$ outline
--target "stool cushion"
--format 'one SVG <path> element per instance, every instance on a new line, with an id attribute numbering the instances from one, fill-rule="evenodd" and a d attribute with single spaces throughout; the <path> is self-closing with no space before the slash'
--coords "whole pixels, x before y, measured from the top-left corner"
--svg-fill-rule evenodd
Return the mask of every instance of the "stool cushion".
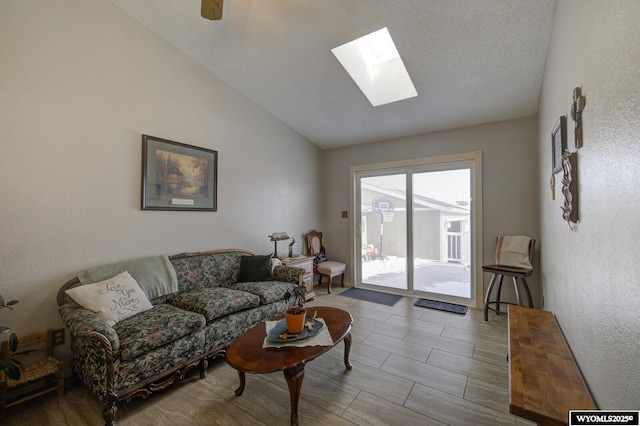
<path id="1" fill-rule="evenodd" d="M 21 367 L 21 376 L 19 380 L 14 380 L 10 378 L 6 377 L 7 388 L 14 388 L 14 387 L 27 384 L 45 377 L 49 375 L 56 375 L 62 368 L 62 362 L 48 355 L 47 358 L 31 364 Z"/>

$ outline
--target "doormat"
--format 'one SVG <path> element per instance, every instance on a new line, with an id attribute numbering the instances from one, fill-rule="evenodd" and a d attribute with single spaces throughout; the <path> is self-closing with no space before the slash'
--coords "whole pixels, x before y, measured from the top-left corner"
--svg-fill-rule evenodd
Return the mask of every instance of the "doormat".
<path id="1" fill-rule="evenodd" d="M 375 291 L 365 289 L 355 288 L 350 288 L 340 293 L 340 295 L 369 302 L 380 304 L 388 306 L 394 306 L 403 296 Z"/>
<path id="2" fill-rule="evenodd" d="M 462 314 L 466 314 L 467 310 L 467 306 L 428 299 L 420 298 L 414 302 L 414 306 L 422 307 L 444 311 L 453 313 Z"/>

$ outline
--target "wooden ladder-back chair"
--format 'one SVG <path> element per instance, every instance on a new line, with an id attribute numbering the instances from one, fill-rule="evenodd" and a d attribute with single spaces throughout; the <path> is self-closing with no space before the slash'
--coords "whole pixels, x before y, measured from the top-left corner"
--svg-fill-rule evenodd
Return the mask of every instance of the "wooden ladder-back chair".
<path id="1" fill-rule="evenodd" d="M 39 333 L 18 337 L 18 348 L 11 358 L 20 362 L 20 380 L 14 380 L 6 376 L 4 371 L 0 369 L 0 420 L 6 419 L 6 408 L 19 404 L 50 392 L 57 391 L 58 396 L 62 396 L 64 392 L 64 379 L 62 375 L 63 363 L 52 356 L 53 348 L 53 330 L 43 333 Z M 0 349 L 3 355 L 11 354 L 8 340 L 1 342 Z M 40 387 L 36 385 L 40 382 Z"/>
<path id="2" fill-rule="evenodd" d="M 313 230 L 306 235 L 307 245 L 307 254 L 310 256 L 314 256 L 313 273 L 320 276 L 318 285 L 322 283 L 322 277 L 328 277 L 328 293 L 331 294 L 332 277 L 341 276 L 341 286 L 344 287 L 344 276 L 346 265 L 343 263 L 335 261 L 327 260 L 324 246 L 322 240 L 323 233 Z"/>
<path id="3" fill-rule="evenodd" d="M 526 280 L 533 272 L 533 268 L 531 263 L 533 256 L 535 244 L 536 240 L 525 236 L 499 236 L 496 251 L 496 264 L 482 266 L 483 272 L 488 272 L 493 274 L 485 295 L 484 306 L 484 320 L 488 322 L 488 311 L 491 310 L 500 315 L 500 304 L 510 304 L 501 300 L 501 294 L 503 279 L 506 275 L 512 278 L 514 290 L 516 297 L 517 305 L 521 305 L 520 292 L 519 294 L 518 282 L 521 283 L 528 299 L 528 307 L 533 309 L 533 303 L 531 294 Z M 498 282 L 498 288 L 495 300 L 489 300 L 497 278 Z M 495 309 L 490 306 L 495 304 Z"/>

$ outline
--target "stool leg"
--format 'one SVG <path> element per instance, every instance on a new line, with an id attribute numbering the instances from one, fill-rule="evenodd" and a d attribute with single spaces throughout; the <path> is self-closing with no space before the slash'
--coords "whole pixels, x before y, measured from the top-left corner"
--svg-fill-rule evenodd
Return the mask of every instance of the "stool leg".
<path id="1" fill-rule="evenodd" d="M 527 295 L 529 308 L 533 308 L 532 297 L 527 283 L 525 278 L 522 278 L 523 287 L 524 287 L 526 295 Z"/>
<path id="2" fill-rule="evenodd" d="M 4 421 L 6 418 L 6 385 L 7 387 L 6 381 L 1 383 L 0 384 L 0 421 Z"/>
<path id="3" fill-rule="evenodd" d="M 490 299 L 490 295 L 494 285 L 495 284 L 496 274 L 493 274 L 485 296 L 484 307 L 484 320 L 488 322 L 488 314 Z"/>
<path id="4" fill-rule="evenodd" d="M 64 378 L 61 370 L 59 370 L 56 374 L 57 381 L 58 387 L 57 396 L 60 397 L 64 396 Z"/>
<path id="5" fill-rule="evenodd" d="M 500 304 L 501 292 L 504 276 L 505 275 L 499 274 L 499 278 L 498 291 L 496 301 L 496 312 L 499 316 L 500 314 Z"/>
<path id="6" fill-rule="evenodd" d="M 518 306 L 522 306 L 521 301 L 519 294 L 517 282 L 517 278 L 516 277 L 512 277 L 514 288 L 517 304 Z"/>

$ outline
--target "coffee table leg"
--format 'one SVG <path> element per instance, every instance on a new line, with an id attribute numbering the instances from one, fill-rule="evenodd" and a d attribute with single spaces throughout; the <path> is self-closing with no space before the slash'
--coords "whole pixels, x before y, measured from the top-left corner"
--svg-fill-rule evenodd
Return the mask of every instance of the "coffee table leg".
<path id="1" fill-rule="evenodd" d="M 284 370 L 284 375 L 288 385 L 290 394 L 291 410 L 291 416 L 290 418 L 292 426 L 298 426 L 299 422 L 298 409 L 298 405 L 302 383 L 304 376 L 304 363 L 300 363 L 297 365 Z"/>
<path id="2" fill-rule="evenodd" d="M 235 393 L 236 396 L 241 396 L 244 390 L 245 386 L 245 373 L 242 371 L 238 371 L 240 381 L 240 385 L 239 386 L 236 390 Z"/>
<path id="3" fill-rule="evenodd" d="M 352 341 L 352 337 L 350 333 L 345 336 L 344 341 L 345 345 L 344 356 L 344 360 L 345 366 L 347 370 L 351 370 L 352 366 L 349 361 L 349 355 Z"/>

